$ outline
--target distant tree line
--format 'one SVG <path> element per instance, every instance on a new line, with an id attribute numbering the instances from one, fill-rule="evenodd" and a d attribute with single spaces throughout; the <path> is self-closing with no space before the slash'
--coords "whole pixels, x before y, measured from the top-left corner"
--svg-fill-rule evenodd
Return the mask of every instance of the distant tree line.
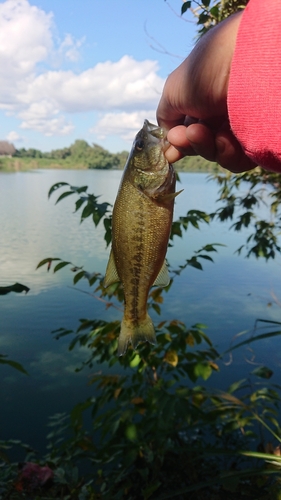
<path id="1" fill-rule="evenodd" d="M 100 169 L 123 168 L 129 153 L 126 150 L 119 153 L 111 153 L 98 144 L 89 145 L 85 140 L 76 140 L 71 146 L 44 153 L 37 149 L 31 148 L 27 149 L 23 148 L 16 150 L 15 156 L 21 158 L 30 158 L 35 159 L 44 158 L 54 160 L 64 160 L 69 161 L 72 163 L 76 162 L 83 165 L 87 168 L 92 169 Z"/>
<path id="2" fill-rule="evenodd" d="M 43 152 L 34 148 L 24 149 L 26 148 L 16 149 L 13 144 L 6 141 L 0 141 L 0 156 L 10 156 L 20 158 L 28 158 L 33 160 L 46 159 L 66 165 L 64 168 L 73 168 L 76 164 L 77 168 L 102 169 L 123 169 L 127 160 L 129 152 L 125 151 L 117 153 L 111 153 L 98 144 L 89 145 L 85 140 L 76 140 L 71 146 L 60 149 L 53 150 L 50 152 Z M 199 156 L 195 157 L 185 157 L 174 165 L 176 170 L 180 172 L 213 172 L 219 170 L 219 165 L 208 162 Z"/>

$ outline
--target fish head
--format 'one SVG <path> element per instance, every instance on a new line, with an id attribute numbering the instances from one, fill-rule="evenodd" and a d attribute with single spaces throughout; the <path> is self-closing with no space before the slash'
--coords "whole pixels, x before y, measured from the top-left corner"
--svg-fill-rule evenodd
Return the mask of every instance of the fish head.
<path id="1" fill-rule="evenodd" d="M 166 133 L 164 129 L 145 120 L 142 129 L 137 134 L 134 141 L 131 153 L 134 160 L 134 167 L 144 171 L 159 171 L 168 163 L 165 157 L 165 152 L 169 146 L 169 144 L 166 138 Z"/>
<path id="2" fill-rule="evenodd" d="M 139 189 L 150 195 L 161 187 L 163 183 L 167 184 L 174 183 L 174 175 L 173 170 L 165 156 L 165 152 L 170 145 L 166 138 L 166 130 L 145 120 L 142 128 L 136 135 L 126 167 L 127 173 L 132 183 Z"/>

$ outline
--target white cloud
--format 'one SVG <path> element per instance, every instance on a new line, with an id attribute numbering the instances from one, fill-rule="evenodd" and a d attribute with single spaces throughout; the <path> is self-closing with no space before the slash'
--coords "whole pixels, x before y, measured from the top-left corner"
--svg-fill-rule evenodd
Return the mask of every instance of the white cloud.
<path id="1" fill-rule="evenodd" d="M 59 110 L 46 99 L 41 99 L 43 100 L 31 103 L 29 107 L 22 111 L 18 115 L 23 121 L 20 126 L 23 129 L 29 129 L 36 130 L 47 136 L 58 135 L 67 135 L 73 131 L 74 126 L 63 117 L 64 116 L 59 115 Z"/>
<path id="2" fill-rule="evenodd" d="M 162 89 L 164 82 L 157 74 L 157 62 L 149 60 L 138 61 L 126 55 L 116 62 L 106 61 L 79 74 L 69 71 L 49 71 L 34 78 L 27 84 L 25 91 L 21 96 L 22 102 L 30 102 L 39 101 L 47 97 L 49 103 L 61 110 L 70 113 L 100 110 L 143 108 L 149 109 L 156 104 Z"/>
<path id="3" fill-rule="evenodd" d="M 130 113 L 125 112 L 115 113 L 106 113 L 89 132 L 96 134 L 99 139 L 103 139 L 109 135 L 119 135 L 123 139 L 131 143 L 135 136 L 138 131 L 140 130 L 141 126 L 145 119 L 148 119 L 151 123 L 156 123 L 155 111 L 146 111 L 138 111 Z"/>
<path id="4" fill-rule="evenodd" d="M 70 374 L 75 374 L 76 378 L 75 370 L 79 365 L 85 356 L 85 349 L 80 349 L 72 353 L 71 359 L 69 359 L 69 353 L 65 352 L 61 347 L 60 351 L 62 352 L 45 351 L 37 354 L 37 359 L 30 363 L 30 367 L 36 371 L 38 376 L 53 378 L 57 378 L 57 383 L 61 386 L 65 386 L 69 384 L 69 380 Z M 43 387 L 43 390 L 49 389 L 50 387 L 48 384 Z M 63 376 L 67 374 L 67 379 Z"/>
<path id="5" fill-rule="evenodd" d="M 23 77 L 30 74 L 34 69 L 35 65 L 46 58 L 53 45 L 51 30 L 52 22 L 52 14 L 48 14 L 34 6 L 30 5 L 27 0 L 8 0 L 0 4 L 0 79 L 9 79 L 13 76 Z"/>
<path id="6" fill-rule="evenodd" d="M 14 142 L 20 142 L 24 139 L 15 131 L 10 131 L 6 136 L 6 140 L 13 143 Z"/>
<path id="7" fill-rule="evenodd" d="M 64 39 L 60 45 L 58 52 L 61 56 L 66 58 L 68 60 L 74 62 L 78 61 L 80 57 L 80 53 L 79 50 L 85 41 L 85 37 L 79 40 L 75 40 L 72 36 L 71 34 L 67 34 Z"/>
<path id="8" fill-rule="evenodd" d="M 0 4 L 0 109 L 21 119 L 21 128 L 35 130 L 45 135 L 67 135 L 75 129 L 65 114 L 100 111 L 108 113 L 99 124 L 102 135 L 107 135 L 110 130 L 116 129 L 118 118 L 110 113 L 117 112 L 122 119 L 121 135 L 127 139 L 135 134 L 137 118 L 142 110 L 147 118 L 148 111 L 156 107 L 165 81 L 157 74 L 158 62 L 151 60 L 138 61 L 126 54 L 117 62 L 110 61 L 102 62 L 82 72 L 55 70 L 45 70 L 41 63 L 60 62 L 65 59 L 74 63 L 79 57 L 79 50 L 85 39 L 76 40 L 69 34 L 57 45 L 54 37 L 53 15 L 29 4 L 28 0 L 7 0 Z"/>
<path id="9" fill-rule="evenodd" d="M 24 93 L 27 83 L 34 76 L 37 64 L 47 59 L 49 53 L 53 48 L 53 43 L 51 31 L 52 23 L 52 15 L 48 14 L 34 6 L 30 5 L 27 0 L 8 0 L 0 4 L 0 109 L 12 112 L 19 110 L 21 105 L 19 95 Z"/>
<path id="10" fill-rule="evenodd" d="M 23 129 L 27 129 L 36 130 L 47 136 L 61 135 L 62 136 L 68 135 L 74 130 L 74 126 L 71 122 L 67 122 L 64 117 L 57 117 L 59 118 L 47 119 L 33 118 L 22 122 L 20 126 Z"/>
<path id="11" fill-rule="evenodd" d="M 149 110 L 156 107 L 164 82 L 157 74 L 157 62 L 148 60 L 138 61 L 126 55 L 116 62 L 108 61 L 97 65 L 79 74 L 69 71 L 49 71 L 29 79 L 24 89 L 18 93 L 18 109 L 20 109 L 18 116 L 24 120 L 22 127 L 37 130 L 48 135 L 57 134 L 64 135 L 73 130 L 70 124 L 65 124 L 62 128 L 61 123 L 64 118 L 60 117 L 59 126 L 55 127 L 54 116 L 61 112 L 66 113 L 72 113 L 114 110 Z M 147 111 L 143 113 L 147 116 Z"/>

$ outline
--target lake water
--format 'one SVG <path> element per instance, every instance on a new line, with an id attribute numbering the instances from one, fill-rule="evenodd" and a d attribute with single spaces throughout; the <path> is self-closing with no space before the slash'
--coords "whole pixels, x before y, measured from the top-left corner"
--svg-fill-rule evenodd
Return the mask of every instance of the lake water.
<path id="1" fill-rule="evenodd" d="M 102 227 L 95 228 L 89 219 L 80 224 L 79 212 L 74 214 L 74 195 L 55 205 L 58 193 L 47 199 L 48 190 L 55 182 L 64 181 L 76 186 L 88 185 L 90 194 L 101 195 L 100 201 L 114 202 L 121 175 L 121 171 L 47 171 L 0 174 L 0 287 L 19 282 L 31 288 L 27 295 L 11 293 L 0 297 L 0 352 L 22 363 L 28 372 L 26 376 L 5 365 L 1 365 L 0 400 L 0 439 L 17 438 L 29 443 L 38 450 L 44 449 L 48 416 L 70 410 L 73 405 L 91 395 L 94 389 L 86 384 L 91 372 L 84 370 L 78 374 L 73 371 L 85 357 L 82 349 L 68 352 L 68 339 L 55 340 L 50 332 L 60 327 L 76 329 L 79 318 L 119 319 L 122 314 L 112 308 L 107 311 L 102 303 L 72 287 L 72 276 L 68 267 L 55 274 L 46 271 L 46 267 L 35 270 L 39 261 L 47 257 L 59 257 L 76 265 L 83 265 L 86 270 L 104 273 L 109 251 L 105 246 Z M 209 242 L 226 244 L 213 257 L 215 263 L 203 262 L 204 272 L 189 267 L 176 279 L 164 302 L 161 319 L 169 320 L 175 318 L 182 320 L 189 326 L 197 322 L 204 323 L 209 327 L 206 332 L 220 352 L 228 348 L 236 335 L 243 330 L 252 332 L 256 318 L 281 321 L 281 309 L 274 297 L 281 301 L 281 257 L 267 263 L 235 255 L 234 251 L 244 242 L 245 237 L 229 229 L 230 224 L 214 223 L 199 230 L 189 229 L 182 239 L 175 238 L 174 245 L 168 252 L 168 260 L 174 268 L 192 256 L 193 252 Z M 251 351 L 247 348 L 235 352 L 231 364 L 228 358 L 220 363 L 220 372 L 211 377 L 210 384 L 225 388 L 233 381 L 243 377 L 259 364 L 269 365 L 274 371 L 273 381 L 279 382 L 281 361 L 281 341 L 280 337 L 253 344 Z M 181 184 L 177 188 L 185 191 L 176 198 L 175 219 L 190 209 L 213 211 L 217 197 L 217 184 L 207 181 L 206 174 L 181 174 Z M 83 291 L 91 291 L 85 279 L 76 288 Z M 160 317 L 152 315 L 157 322 Z"/>

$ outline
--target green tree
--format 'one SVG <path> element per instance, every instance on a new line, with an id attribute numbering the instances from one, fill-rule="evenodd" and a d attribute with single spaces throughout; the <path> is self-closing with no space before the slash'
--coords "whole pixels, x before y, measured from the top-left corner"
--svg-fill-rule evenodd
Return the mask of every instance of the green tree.
<path id="1" fill-rule="evenodd" d="M 204 33 L 230 15 L 243 9 L 247 4 L 249 0 L 223 0 L 219 1 L 211 0 L 204 0 L 200 3 L 196 0 L 187 0 L 189 1 L 184 1 L 181 7 L 181 14 L 183 14 L 190 9 L 197 21 L 198 29 L 198 37 L 202 36 Z"/>
<path id="2" fill-rule="evenodd" d="M 87 157 L 88 152 L 90 149 L 90 145 L 84 140 L 76 140 L 73 145 L 70 146 L 70 150 L 71 154 L 74 158 L 75 159 L 79 160 L 85 158 L 86 155 Z"/>
<path id="3" fill-rule="evenodd" d="M 93 146 L 87 157 L 88 168 L 94 168 L 105 169 L 116 168 L 120 166 L 119 160 L 117 156 L 110 153 L 105 149 L 97 144 L 93 144 Z"/>
<path id="4" fill-rule="evenodd" d="M 55 150 L 53 150 L 49 153 L 45 153 L 44 156 L 45 157 L 56 159 L 64 159 L 70 156 L 71 154 L 71 149 L 67 147 L 64 147 L 66 148 Z"/>

